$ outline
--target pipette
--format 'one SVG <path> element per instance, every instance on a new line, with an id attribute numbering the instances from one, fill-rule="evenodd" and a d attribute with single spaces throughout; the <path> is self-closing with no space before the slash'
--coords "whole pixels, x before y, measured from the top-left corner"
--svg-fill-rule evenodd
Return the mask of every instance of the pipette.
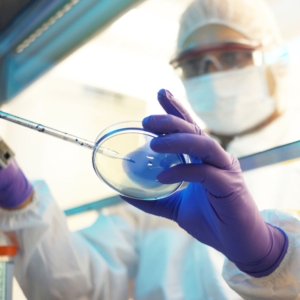
<path id="1" fill-rule="evenodd" d="M 16 116 L 2 111 L 0 111 L 0 118 L 31 129 L 35 130 L 39 132 L 47 134 L 66 141 L 71 142 L 80 146 L 85 147 L 90 149 L 94 149 L 95 143 L 61 131 L 30 121 Z M 136 163 L 133 159 L 122 155 L 115 151 L 108 148 L 100 147 L 96 150 L 100 153 L 108 157 L 125 160 L 131 162 Z"/>

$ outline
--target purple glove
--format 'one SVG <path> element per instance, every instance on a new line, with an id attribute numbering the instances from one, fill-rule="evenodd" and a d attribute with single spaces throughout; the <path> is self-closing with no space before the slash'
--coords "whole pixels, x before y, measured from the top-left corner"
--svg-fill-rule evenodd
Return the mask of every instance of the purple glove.
<path id="1" fill-rule="evenodd" d="M 179 191 L 164 199 L 153 201 L 144 201 L 121 197 L 126 201 L 145 212 L 171 219 L 176 222 L 196 239 L 220 251 L 242 271 L 254 277 L 266 276 L 276 269 L 282 260 L 287 250 L 288 244 L 288 239 L 282 230 L 264 222 L 250 193 L 245 184 L 238 160 L 232 155 L 223 150 L 219 144 L 203 132 L 192 119 L 188 113 L 175 99 L 171 93 L 162 89 L 158 94 L 158 99 L 161 105 L 168 114 L 149 116 L 143 120 L 143 127 L 149 131 L 166 135 L 156 138 L 151 143 L 151 148 L 155 151 L 161 153 L 184 153 L 189 155 L 192 163 L 185 165 L 178 165 L 160 173 L 157 178 L 162 183 L 168 184 L 183 181 L 190 182 L 186 189 Z"/>
<path id="2" fill-rule="evenodd" d="M 21 204 L 29 197 L 33 190 L 33 188 L 24 175 L 22 171 L 17 164 L 15 160 L 13 160 L 6 169 L 0 169 L 0 207 L 5 208 L 13 208 L 18 206 Z"/>

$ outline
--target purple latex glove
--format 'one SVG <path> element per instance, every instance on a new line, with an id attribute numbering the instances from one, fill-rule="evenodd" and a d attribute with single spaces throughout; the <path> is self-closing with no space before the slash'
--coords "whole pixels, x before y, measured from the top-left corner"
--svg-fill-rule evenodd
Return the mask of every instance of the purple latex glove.
<path id="1" fill-rule="evenodd" d="M 12 208 L 16 207 L 20 205 L 29 197 L 33 190 L 32 186 L 24 175 L 22 171 L 17 164 L 15 160 L 13 160 L 8 167 L 0 170 L 0 207 L 5 208 Z"/>
<path id="2" fill-rule="evenodd" d="M 167 114 L 150 116 L 143 120 L 143 125 L 146 130 L 166 135 L 154 139 L 151 143 L 152 150 L 161 153 L 184 153 L 189 155 L 192 163 L 185 165 L 178 165 L 160 173 L 157 178 L 161 182 L 166 184 L 184 181 L 190 182 L 186 189 L 179 191 L 164 199 L 153 201 L 143 201 L 122 197 L 127 202 L 148 213 L 168 218 L 176 222 L 196 239 L 220 251 L 242 271 L 254 277 L 266 276 L 276 269 L 282 260 L 287 250 L 288 244 L 288 239 L 283 231 L 264 222 L 250 193 L 245 184 L 238 160 L 232 155 L 223 150 L 219 144 L 207 135 L 199 128 L 185 109 L 176 100 L 171 93 L 162 89 L 158 94 L 158 99 Z"/>

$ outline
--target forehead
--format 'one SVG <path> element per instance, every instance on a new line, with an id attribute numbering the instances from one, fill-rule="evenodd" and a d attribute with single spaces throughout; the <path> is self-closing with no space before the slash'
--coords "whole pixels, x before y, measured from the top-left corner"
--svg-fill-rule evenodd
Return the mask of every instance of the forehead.
<path id="1" fill-rule="evenodd" d="M 210 24 L 199 28 L 195 31 L 187 38 L 183 44 L 183 49 L 189 49 L 198 46 L 216 43 L 220 41 L 229 41 L 239 39 L 245 39 L 246 37 L 241 33 L 235 30 L 224 25 L 214 24 Z"/>

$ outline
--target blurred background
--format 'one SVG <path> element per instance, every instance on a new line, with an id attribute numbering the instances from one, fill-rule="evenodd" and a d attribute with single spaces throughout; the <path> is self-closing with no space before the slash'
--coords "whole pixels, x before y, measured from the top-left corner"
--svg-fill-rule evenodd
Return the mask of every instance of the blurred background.
<path id="1" fill-rule="evenodd" d="M 157 91 L 162 88 L 169 89 L 179 99 L 186 102 L 184 91 L 181 83 L 168 63 L 174 52 L 179 17 L 190 1 L 178 0 L 156 0 L 134 1 L 111 0 L 107 1 L 77 0 L 30 1 L 0 1 L 0 96 L 1 110 L 89 140 L 94 141 L 100 132 L 114 123 L 131 120 L 141 120 L 150 113 L 163 113 L 156 100 Z M 60 207 L 65 210 L 117 195 L 97 178 L 92 166 L 91 151 L 13 124 L 0 120 L 0 134 L 13 150 L 20 165 L 31 180 L 42 179 L 46 181 Z M 298 82 L 300 62 L 300 20 L 299 16 L 300 2 L 296 0 L 266 0 L 276 15 L 287 48 L 290 55 L 290 72 L 286 97 L 288 104 L 296 109 L 300 108 L 299 94 L 300 86 Z M 72 231 L 83 228 L 91 224 L 98 215 L 94 210 L 67 218 Z M 15 283 L 14 299 L 25 299 Z"/>

